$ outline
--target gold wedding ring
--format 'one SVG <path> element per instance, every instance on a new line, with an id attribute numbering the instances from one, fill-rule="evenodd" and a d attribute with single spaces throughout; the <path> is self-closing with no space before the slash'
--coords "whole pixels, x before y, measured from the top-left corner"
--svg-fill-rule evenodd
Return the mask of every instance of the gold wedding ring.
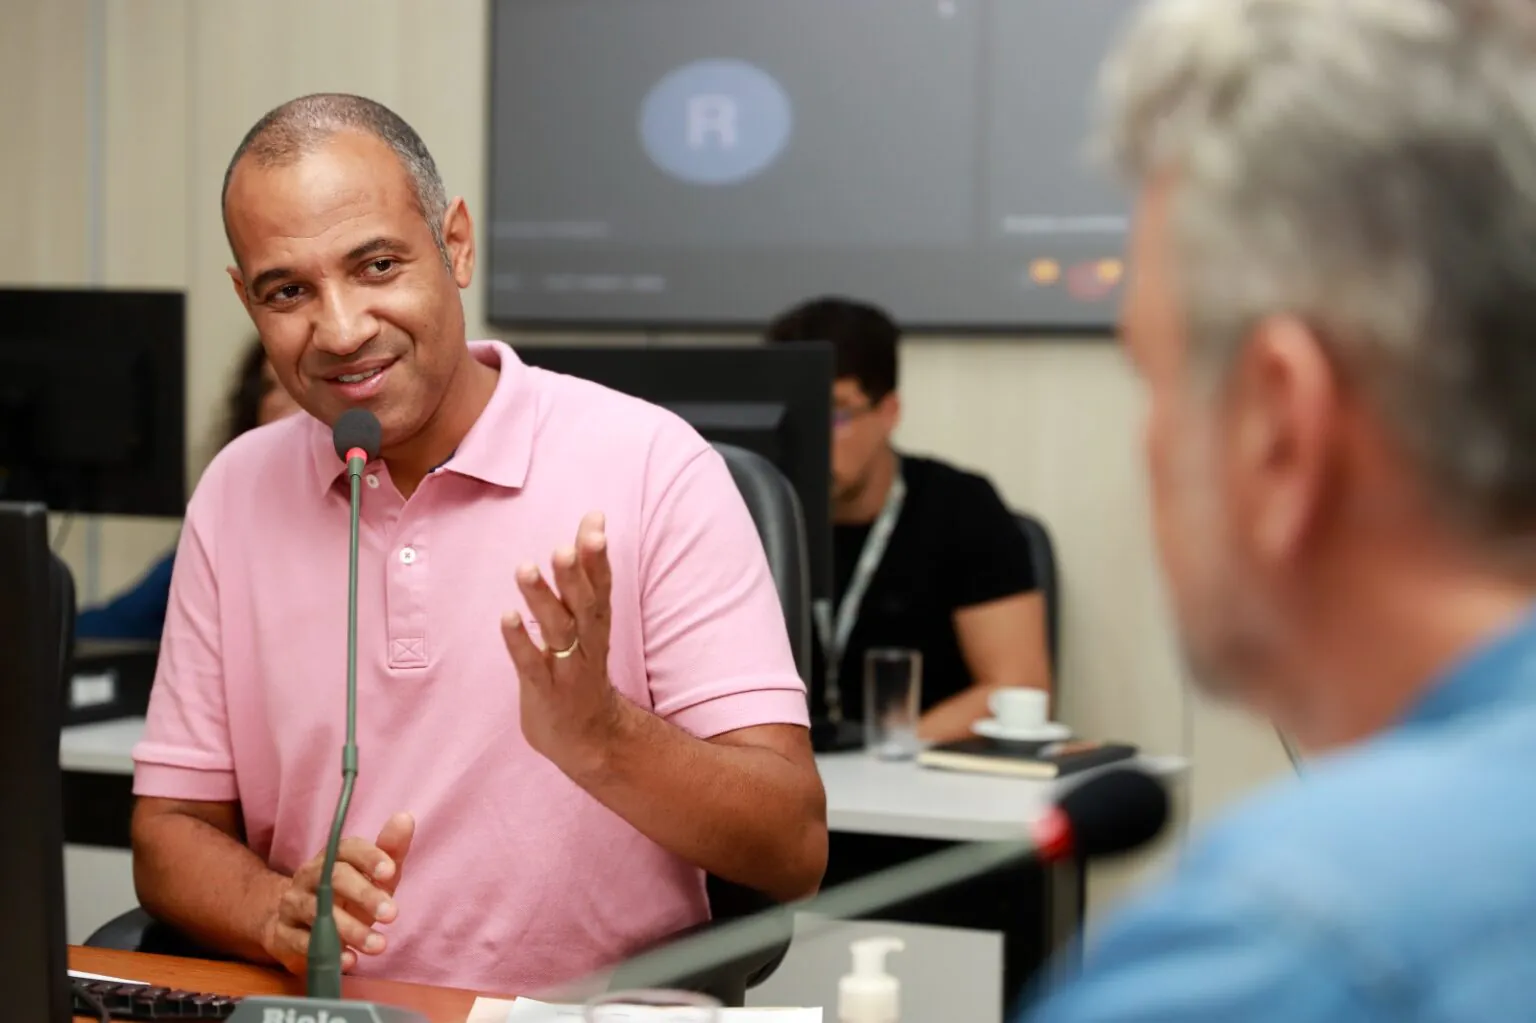
<path id="1" fill-rule="evenodd" d="M 552 651 L 554 657 L 558 659 L 565 659 L 570 657 L 578 650 L 580 643 L 578 635 L 573 641 L 569 647 L 563 650 Z"/>

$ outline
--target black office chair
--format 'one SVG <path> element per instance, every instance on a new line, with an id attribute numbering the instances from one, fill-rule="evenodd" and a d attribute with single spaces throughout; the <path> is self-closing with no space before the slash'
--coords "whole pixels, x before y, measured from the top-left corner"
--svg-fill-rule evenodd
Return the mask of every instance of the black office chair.
<path id="1" fill-rule="evenodd" d="M 787 478 L 767 459 L 739 447 L 717 444 L 760 534 L 784 611 L 795 658 L 803 678 L 810 672 L 810 606 L 808 560 L 804 520 L 798 498 Z M 206 949 L 138 907 L 107 922 L 86 938 L 86 946 L 209 959 L 230 958 Z M 792 915 L 784 909 L 783 939 L 777 945 L 717 968 L 675 981 L 676 986 L 708 993 L 728 1006 L 743 1006 L 746 991 L 767 979 L 782 961 L 790 945 Z M 770 909 L 779 904 L 767 894 L 707 874 L 706 885 L 712 920 L 687 933 Z M 622 966 L 613 979 L 614 987 L 624 987 Z"/>
<path id="2" fill-rule="evenodd" d="M 1054 711 L 1059 667 L 1059 630 L 1060 612 L 1057 565 L 1052 538 L 1043 522 L 1029 514 L 1014 512 L 1014 518 L 1027 539 L 1038 585 L 1044 599 L 1049 662 L 1052 682 L 1051 691 L 1052 705 Z"/>
<path id="3" fill-rule="evenodd" d="M 745 449 L 718 442 L 714 446 L 724 459 L 756 525 L 781 602 L 795 661 L 802 678 L 809 678 L 811 670 L 811 608 L 808 555 L 804 517 L 798 496 L 787 478 L 768 459 Z M 727 1006 L 743 1006 L 747 990 L 760 984 L 775 971 L 787 953 L 792 935 L 792 913 L 783 909 L 782 940 L 773 946 L 694 977 L 678 979 L 677 985 L 711 994 Z M 711 924 L 724 923 L 778 907 L 771 895 L 707 874 L 706 887 L 711 910 Z M 622 968 L 614 978 L 615 987 L 622 986 Z"/>
<path id="4" fill-rule="evenodd" d="M 86 940 L 85 945 L 91 947 L 143 952 L 153 954 L 222 961 L 230 961 L 232 957 L 204 947 L 175 928 L 161 922 L 141 908 L 135 908 L 112 919 L 95 930 Z"/>
<path id="5" fill-rule="evenodd" d="M 715 448 L 723 457 L 754 521 L 764 546 L 783 610 L 797 666 L 803 678 L 810 678 L 812 633 L 808 551 L 805 522 L 799 498 L 788 479 L 767 459 L 753 452 L 727 444 L 715 444 Z"/>

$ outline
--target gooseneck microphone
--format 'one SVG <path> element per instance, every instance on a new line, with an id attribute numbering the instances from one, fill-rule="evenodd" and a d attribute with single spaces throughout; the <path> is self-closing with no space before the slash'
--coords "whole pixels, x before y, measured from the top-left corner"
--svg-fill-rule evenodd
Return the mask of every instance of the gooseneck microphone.
<path id="1" fill-rule="evenodd" d="M 382 429 L 376 416 L 362 409 L 351 409 L 339 417 L 332 430 L 336 454 L 345 462 L 350 485 L 350 518 L 346 676 L 347 690 L 346 730 L 342 758 L 343 783 L 325 851 L 322 871 L 316 885 L 316 913 L 308 951 L 306 996 L 251 996 L 242 999 L 228 1023 L 269 1023 L 276 1021 L 312 1020 L 337 1022 L 372 1020 L 378 1023 L 427 1023 L 426 1017 L 413 1011 L 372 1002 L 342 999 L 341 945 L 334 915 L 333 873 L 358 770 L 356 735 L 357 684 L 356 679 L 358 570 L 359 553 L 361 482 L 365 464 L 379 456 L 382 446 Z"/>
<path id="2" fill-rule="evenodd" d="M 855 919 L 1000 869 L 1030 861 L 1051 865 L 1071 859 L 1088 860 L 1132 851 L 1158 837 L 1169 818 L 1169 798 L 1164 785 L 1145 771 L 1131 767 L 1116 767 L 1093 773 L 1072 788 L 1018 839 L 966 844 L 851 881 L 821 894 L 713 928 L 639 956 L 622 964 L 612 979 L 613 986 L 629 989 L 688 985 L 788 939 L 794 914 L 805 914 L 794 933 L 797 940 L 848 919 Z M 577 991 L 593 985 L 607 986 L 609 978 L 600 973 L 576 983 Z"/>
<path id="3" fill-rule="evenodd" d="M 337 454 L 345 463 L 350 486 L 350 515 L 346 683 L 346 728 L 342 759 L 342 787 L 326 847 L 322 871 L 316 887 L 316 915 L 311 934 L 307 966 L 307 991 L 310 998 L 341 998 L 341 944 L 334 917 L 333 873 L 358 770 L 358 752 L 356 742 L 356 707 L 357 613 L 361 483 L 364 466 L 379 455 L 382 443 L 382 430 L 378 419 L 368 410 L 354 408 L 340 415 L 333 428 L 333 441 Z"/>

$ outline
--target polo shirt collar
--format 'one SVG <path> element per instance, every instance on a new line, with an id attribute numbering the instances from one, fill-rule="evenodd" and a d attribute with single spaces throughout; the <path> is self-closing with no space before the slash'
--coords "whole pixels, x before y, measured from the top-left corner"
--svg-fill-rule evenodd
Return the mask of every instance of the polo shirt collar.
<path id="1" fill-rule="evenodd" d="M 442 469 L 496 486 L 511 489 L 521 488 L 526 480 L 538 418 L 537 393 L 531 382 L 531 370 L 506 343 L 494 340 L 469 342 L 470 351 L 479 362 L 499 368 L 499 379 L 488 404 Z M 345 465 L 335 452 L 330 429 L 317 420 L 309 420 L 315 476 L 322 495 L 329 492 L 345 473 Z"/>
<path id="2" fill-rule="evenodd" d="M 1462 658 L 1422 695 L 1401 721 L 1401 726 L 1409 728 L 1432 727 L 1445 724 L 1465 716 L 1502 708 L 1509 709 L 1536 704 L 1536 692 L 1531 683 L 1536 676 L 1536 615 L 1529 610 L 1513 625 Z"/>

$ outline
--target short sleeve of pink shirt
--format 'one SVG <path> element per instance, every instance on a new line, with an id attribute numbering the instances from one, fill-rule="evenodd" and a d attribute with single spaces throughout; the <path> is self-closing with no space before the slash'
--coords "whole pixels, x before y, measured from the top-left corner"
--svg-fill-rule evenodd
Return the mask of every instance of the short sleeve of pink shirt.
<path id="1" fill-rule="evenodd" d="M 722 457 L 682 420 L 664 410 L 580 380 L 527 367 L 503 344 L 476 342 L 475 357 L 501 370 L 492 400 L 451 458 L 403 499 L 381 461 L 365 468 L 358 593 L 359 776 L 347 833 L 371 836 L 394 811 L 415 813 L 419 832 L 398 894 L 401 903 L 434 908 L 394 922 L 383 957 L 363 957 L 359 972 L 490 990 L 523 990 L 595 968 L 706 918 L 703 873 L 659 847 L 584 792 L 526 744 L 519 726 L 519 683 L 498 626 L 509 610 L 531 617 L 515 581 L 520 564 L 545 566 L 589 511 L 603 511 L 613 576 L 609 676 L 622 695 L 701 739 L 757 725 L 808 725 L 808 710 L 769 566 L 752 519 Z M 248 845 L 275 870 L 290 874 L 323 847 L 338 792 L 345 717 L 347 488 L 326 427 L 300 414 L 242 436 L 215 457 L 190 502 L 180 542 L 144 739 L 136 749 L 135 793 L 167 799 L 240 802 Z M 537 884 L 506 884 L 504 865 Z"/>
<path id="2" fill-rule="evenodd" d="M 219 588 L 212 549 L 218 532 L 219 510 L 208 506 L 221 500 L 216 462 L 191 500 L 177 547 L 173 576 L 145 736 L 135 749 L 135 794 L 195 801 L 227 802 L 239 799 L 225 691 L 225 674 L 221 651 L 221 622 Z"/>
<path id="3" fill-rule="evenodd" d="M 642 543 L 641 598 L 646 666 L 656 713 L 697 736 L 710 737 L 747 726 L 772 723 L 809 724 L 805 690 L 793 664 L 778 597 L 756 529 L 723 458 L 680 423 L 661 441 L 670 450 L 690 453 L 676 470 L 662 473 L 647 515 Z M 674 455 L 656 455 L 671 462 Z"/>

